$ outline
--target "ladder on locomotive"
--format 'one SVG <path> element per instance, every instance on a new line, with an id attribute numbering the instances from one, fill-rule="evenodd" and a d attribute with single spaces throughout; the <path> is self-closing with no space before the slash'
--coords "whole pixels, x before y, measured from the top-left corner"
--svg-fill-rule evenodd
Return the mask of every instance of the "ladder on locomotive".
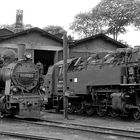
<path id="1" fill-rule="evenodd" d="M 53 108 L 58 109 L 60 108 L 60 103 L 61 105 L 60 101 L 61 103 L 61 98 L 63 98 L 63 92 L 64 91 L 60 90 L 55 91 L 58 93 L 54 95 L 53 96 Z"/>
<path id="2" fill-rule="evenodd" d="M 57 109 L 58 107 L 59 109 L 59 99 L 58 95 L 53 95 L 53 108 Z"/>

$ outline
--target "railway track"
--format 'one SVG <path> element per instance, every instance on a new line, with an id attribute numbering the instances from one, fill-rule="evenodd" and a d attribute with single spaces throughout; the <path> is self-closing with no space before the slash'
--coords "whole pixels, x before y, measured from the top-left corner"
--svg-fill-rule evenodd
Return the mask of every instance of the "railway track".
<path id="1" fill-rule="evenodd" d="M 15 133 L 7 131 L 0 131 L 0 135 L 8 136 L 13 137 L 24 139 L 29 140 L 64 140 L 62 139 L 49 137 L 37 136 L 33 135 L 29 135 L 15 132 Z"/>
<path id="2" fill-rule="evenodd" d="M 63 122 L 55 121 L 51 121 L 43 120 L 35 122 L 33 121 L 23 120 L 19 120 L 18 118 L 18 121 L 22 121 L 23 122 L 32 124 L 37 125 L 39 125 L 43 127 L 53 127 L 61 129 L 73 130 L 78 131 L 82 131 L 82 133 L 88 132 L 91 133 L 96 133 L 104 135 L 110 135 L 120 137 L 130 138 L 131 140 L 131 138 L 136 139 L 140 139 L 140 131 L 128 130 L 121 129 L 108 127 L 100 126 L 90 125 L 86 125 L 73 123 Z"/>

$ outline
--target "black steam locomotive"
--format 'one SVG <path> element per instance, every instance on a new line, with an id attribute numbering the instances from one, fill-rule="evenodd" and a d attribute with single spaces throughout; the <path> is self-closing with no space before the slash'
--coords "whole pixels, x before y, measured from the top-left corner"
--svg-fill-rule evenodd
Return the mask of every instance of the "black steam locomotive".
<path id="1" fill-rule="evenodd" d="M 18 60 L 15 57 L 12 51 L 11 50 L 7 50 L 0 61 L 0 111 L 0 116 L 2 117 L 5 115 L 15 116 L 16 115 L 23 117 L 32 118 L 38 118 L 40 115 L 41 106 L 43 102 L 44 89 L 40 83 L 40 74 L 38 69 L 34 63 L 32 61 L 29 54 L 25 54 L 23 58 Z"/>
<path id="2" fill-rule="evenodd" d="M 76 112 L 79 114 L 85 112 L 89 115 L 98 114 L 99 116 L 110 115 L 113 117 L 120 115 L 131 116 L 135 119 L 140 119 L 140 49 L 138 48 L 131 49 L 130 47 L 126 49 L 119 49 L 115 52 L 111 52 L 101 58 L 100 54 L 96 54 L 87 58 L 78 58 L 68 59 L 67 80 L 67 85 L 68 107 L 68 112 L 71 113 Z M 48 97 L 48 102 L 45 109 L 55 108 L 59 110 L 63 109 L 63 96 L 64 98 L 63 89 L 63 61 L 61 61 L 49 68 L 48 73 L 45 78 L 46 93 Z"/>

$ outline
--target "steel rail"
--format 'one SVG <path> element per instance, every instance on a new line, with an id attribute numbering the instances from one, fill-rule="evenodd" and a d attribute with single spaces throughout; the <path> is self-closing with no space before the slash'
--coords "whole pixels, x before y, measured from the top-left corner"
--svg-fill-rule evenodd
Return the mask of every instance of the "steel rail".
<path id="1" fill-rule="evenodd" d="M 73 130 L 80 131 L 84 132 L 97 133 L 105 135 L 111 135 L 123 137 L 132 138 L 140 139 L 140 131 L 129 130 L 114 128 L 110 127 L 98 126 L 93 125 L 89 125 L 74 123 L 65 122 L 55 121 L 41 120 L 41 122 L 37 122 L 24 120 L 19 120 L 18 118 L 18 122 L 19 121 L 32 124 L 36 125 L 40 125 L 46 127 L 52 127 L 64 129 L 68 129 Z"/>
<path id="2" fill-rule="evenodd" d="M 25 139 L 36 140 L 64 140 L 59 138 L 48 137 L 44 136 L 46 137 L 34 135 L 29 135 L 21 133 L 14 132 L 4 131 L 0 131 L 0 135 L 9 136 L 19 138 Z"/>

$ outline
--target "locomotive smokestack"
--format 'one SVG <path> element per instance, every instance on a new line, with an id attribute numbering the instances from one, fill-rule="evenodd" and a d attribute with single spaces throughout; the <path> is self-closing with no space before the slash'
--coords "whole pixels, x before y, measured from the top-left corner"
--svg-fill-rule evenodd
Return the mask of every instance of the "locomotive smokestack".
<path id="1" fill-rule="evenodd" d="M 24 59 L 24 55 L 26 51 L 26 45 L 24 44 L 18 44 L 18 60 Z"/>

